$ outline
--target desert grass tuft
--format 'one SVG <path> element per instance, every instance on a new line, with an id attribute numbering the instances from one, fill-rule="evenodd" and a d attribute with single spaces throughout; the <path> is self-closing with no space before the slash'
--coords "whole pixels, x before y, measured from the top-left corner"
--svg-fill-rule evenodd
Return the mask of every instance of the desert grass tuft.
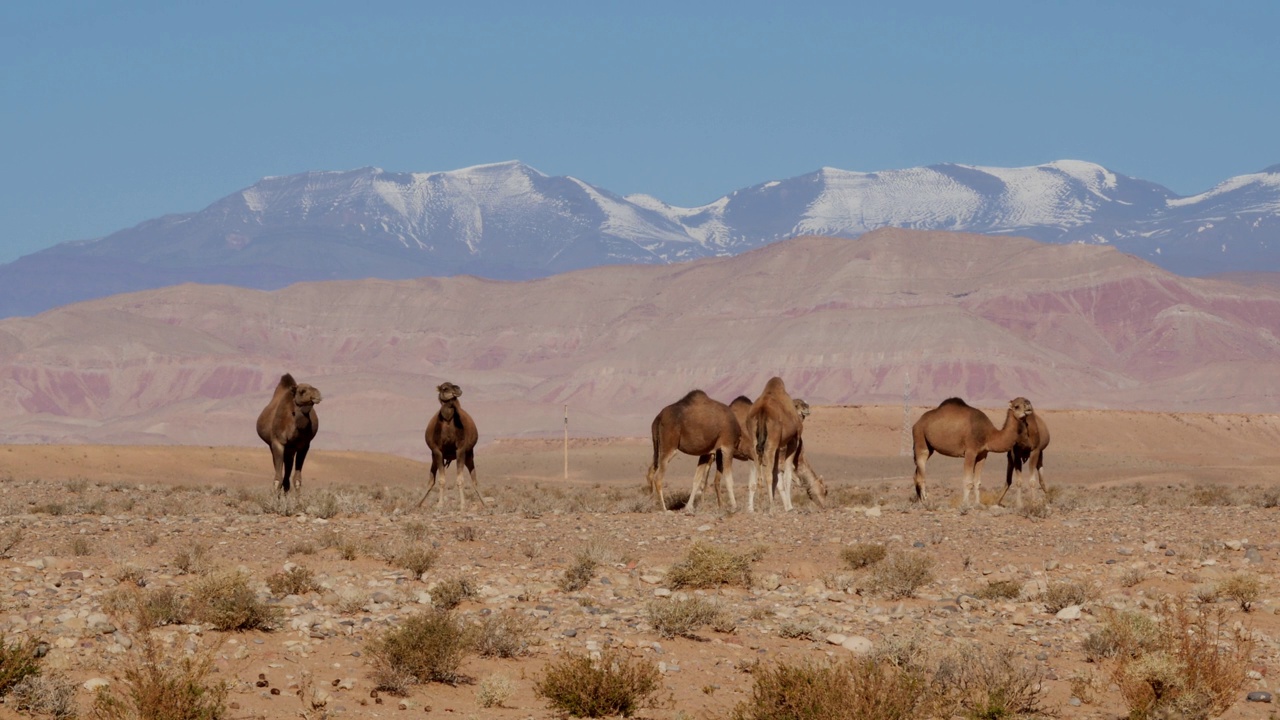
<path id="1" fill-rule="evenodd" d="M 471 644 L 477 654 L 483 657 L 512 658 L 527 654 L 532 643 L 534 627 L 531 620 L 526 617 L 508 613 L 495 613 L 484 617 L 470 629 Z"/>
<path id="2" fill-rule="evenodd" d="M 448 610 L 455 608 L 465 600 L 477 597 L 478 593 L 471 580 L 461 577 L 454 577 L 439 582 L 431 590 L 431 602 L 436 609 Z"/>
<path id="3" fill-rule="evenodd" d="M 1022 595 L 1022 587 L 1016 580 L 990 580 L 986 585 L 973 592 L 973 596 L 986 600 L 1016 600 Z"/>
<path id="4" fill-rule="evenodd" d="M 374 666 L 373 679 L 378 688 L 394 693 L 405 693 L 406 684 L 436 682 L 455 684 L 464 678 L 458 670 L 472 646 L 467 628 L 449 611 L 434 609 L 412 616 L 369 642 L 366 647 Z"/>
<path id="5" fill-rule="evenodd" d="M 34 638 L 25 638 L 10 644 L 1 632 L 0 635 L 0 696 L 8 693 L 14 686 L 25 678 L 41 674 L 42 660 L 47 646 Z"/>
<path id="6" fill-rule="evenodd" d="M 294 566 L 285 571 L 272 574 L 266 580 L 267 585 L 272 594 L 277 596 L 294 595 L 301 595 L 309 592 L 318 591 L 322 588 L 315 579 L 314 574 L 310 569 L 302 566 Z"/>
<path id="7" fill-rule="evenodd" d="M 933 577 L 932 568 L 935 562 L 933 557 L 920 552 L 898 552 L 889 556 L 874 567 L 868 583 L 869 590 L 883 595 L 890 599 L 902 599 L 914 596 L 920 587 L 932 581 Z"/>
<path id="8" fill-rule="evenodd" d="M 587 656 L 570 654 L 547 665 L 541 678 L 535 682 L 534 691 L 553 711 L 575 717 L 594 717 L 617 716 L 630 717 L 640 710 L 654 706 L 657 695 L 661 688 L 661 676 L 655 663 L 647 659 L 627 656 L 615 649 L 605 650 L 598 661 Z"/>
<path id="9" fill-rule="evenodd" d="M 887 549 L 885 545 L 877 543 L 858 543 L 841 549 L 840 556 L 848 568 L 855 570 L 866 568 L 879 562 L 887 556 Z"/>
<path id="10" fill-rule="evenodd" d="M 424 573 L 431 569 L 435 564 L 438 556 L 435 549 L 417 542 L 411 542 L 391 551 L 386 557 L 387 561 L 393 566 L 410 571 L 415 579 L 420 579 Z"/>
<path id="11" fill-rule="evenodd" d="M 513 684 L 504 674 L 493 674 L 481 680 L 478 685 L 476 692 L 477 703 L 483 708 L 504 707 L 514 691 Z"/>
<path id="12" fill-rule="evenodd" d="M 726 585 L 749 588 L 752 583 L 752 565 L 763 557 L 764 551 L 761 547 L 745 553 L 737 553 L 702 542 L 695 542 L 684 558 L 671 566 L 666 575 L 666 581 L 670 588 L 711 588 Z"/>
<path id="13" fill-rule="evenodd" d="M 695 632 L 707 625 L 724 627 L 727 621 L 723 618 L 724 610 L 716 604 L 700 597 L 691 597 L 686 599 L 655 600 L 649 603 L 646 610 L 648 621 L 657 633 L 666 638 L 683 637 L 696 639 Z"/>
<path id="14" fill-rule="evenodd" d="M 191 614 L 194 620 L 211 625 L 214 629 L 222 631 L 241 630 L 272 630 L 279 624 L 283 615 L 282 609 L 268 604 L 259 598 L 249 584 L 249 577 L 240 571 L 234 571 L 205 576 L 192 587 Z"/>
<path id="15" fill-rule="evenodd" d="M 1084 581 L 1060 581 L 1049 583 L 1038 599 L 1045 604 L 1047 613 L 1056 613 L 1067 607 L 1075 605 L 1082 605 L 1095 599 L 1098 595 L 1098 588 L 1090 582 Z"/>
<path id="16" fill-rule="evenodd" d="M 598 563 L 591 555 L 584 551 L 578 554 L 571 565 L 564 572 L 557 584 L 563 592 L 575 592 L 584 588 L 595 576 Z"/>
<path id="17" fill-rule="evenodd" d="M 836 664 L 799 663 L 781 662 L 770 667 L 759 666 L 752 672 L 753 682 L 750 698 L 738 704 L 729 715 L 732 720 L 905 720 L 909 718 L 928 717 L 929 702 L 926 679 L 921 672 L 867 659 L 852 659 Z"/>
<path id="18" fill-rule="evenodd" d="M 131 623 L 138 629 L 142 631 L 166 625 L 186 623 L 190 619 L 191 613 L 189 603 L 175 588 L 165 587 L 153 589 L 145 589 L 134 586 L 126 586 L 105 594 L 103 599 L 102 608 L 120 623 Z"/>
<path id="19" fill-rule="evenodd" d="M 1254 604 L 1261 597 L 1262 585 L 1260 578 L 1252 573 L 1243 572 L 1234 574 L 1220 581 L 1217 586 L 1218 595 L 1235 601 L 1244 612 L 1250 612 Z"/>
<path id="20" fill-rule="evenodd" d="M 173 657 L 148 633 L 142 633 L 136 656 L 126 662 L 123 668 L 123 682 L 103 688 L 95 695 L 90 716 L 96 720 L 220 720 L 227 717 L 228 709 L 226 702 L 228 687 L 224 681 L 212 682 L 211 677 L 216 671 L 213 650 L 208 650 L 192 656 Z"/>
<path id="21" fill-rule="evenodd" d="M 76 684 L 63 675 L 56 673 L 29 675 L 14 685 L 7 696 L 7 703 L 12 705 L 16 710 L 38 715 L 50 716 L 58 720 L 70 720 L 77 716 L 77 707 L 75 699 L 77 688 Z"/>

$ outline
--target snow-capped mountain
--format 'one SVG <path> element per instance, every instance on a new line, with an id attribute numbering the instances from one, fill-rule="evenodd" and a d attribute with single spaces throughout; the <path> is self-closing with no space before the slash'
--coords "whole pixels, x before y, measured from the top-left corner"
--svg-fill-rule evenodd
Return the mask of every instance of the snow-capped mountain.
<path id="1" fill-rule="evenodd" d="M 890 227 L 1018 235 L 1045 241 L 1110 244 L 1181 274 L 1196 275 L 1227 271 L 1280 270 L 1280 166 L 1227 180 L 1207 192 L 1184 198 L 1159 185 L 1118 174 L 1094 163 L 1066 160 L 1031 167 L 1001 168 L 949 164 L 870 173 L 824 168 L 813 173 L 741 189 L 699 208 L 678 208 L 646 194 L 622 197 L 573 177 L 551 177 L 517 161 L 432 173 L 393 173 L 374 168 L 267 178 L 198 212 L 161 217 L 99 239 L 65 243 L 0 267 L 0 316 L 34 313 L 73 301 L 191 281 L 273 289 L 303 280 L 412 277 L 470 274 L 497 279 L 524 279 L 604 264 L 661 263 L 740 252 L 789 237 L 808 234 L 855 237 L 875 228 Z"/>

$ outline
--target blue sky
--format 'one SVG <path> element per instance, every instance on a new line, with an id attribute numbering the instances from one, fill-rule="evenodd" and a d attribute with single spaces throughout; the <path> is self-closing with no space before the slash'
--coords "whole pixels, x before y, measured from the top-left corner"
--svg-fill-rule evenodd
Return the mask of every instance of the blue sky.
<path id="1" fill-rule="evenodd" d="M 111 3 L 107 2 L 0 2 L 0 263 L 66 240 L 100 236 L 164 214 L 197 210 L 268 175 L 372 166 L 425 173 L 517 158 L 551 175 L 568 174 L 621 194 L 644 192 L 686 207 L 703 204 L 735 189 L 831 166 L 862 172 L 946 162 L 1020 167 L 1065 158 L 1088 160 L 1190 195 L 1229 177 L 1280 163 L 1280 42 L 1280 2 L 879 2 L 875 3 L 611 2 L 321 2 Z"/>

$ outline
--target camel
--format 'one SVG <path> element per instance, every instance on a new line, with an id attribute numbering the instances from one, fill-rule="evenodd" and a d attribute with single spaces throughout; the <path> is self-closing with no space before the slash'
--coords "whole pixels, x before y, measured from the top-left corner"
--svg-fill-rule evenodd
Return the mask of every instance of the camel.
<path id="1" fill-rule="evenodd" d="M 934 452 L 950 457 L 964 458 L 963 493 L 963 505 L 968 507 L 971 490 L 978 505 L 982 505 L 979 489 L 982 464 L 989 452 L 1003 453 L 1011 450 L 1016 442 L 1020 420 L 1032 412 L 1031 402 L 1022 396 L 1010 401 L 1004 425 L 998 430 L 983 412 L 966 404 L 962 399 L 953 397 L 942 402 L 939 406 L 924 413 L 913 426 L 914 479 L 917 499 L 926 503 L 925 476 L 926 462 Z"/>
<path id="2" fill-rule="evenodd" d="M 256 424 L 257 434 L 270 448 L 275 471 L 274 482 L 277 495 L 288 494 L 295 484 L 299 495 L 302 490 L 302 470 L 311 442 L 318 430 L 318 418 L 314 405 L 321 401 L 321 393 L 311 385 L 297 383 L 291 374 L 285 373 L 280 379 L 270 401 L 260 414 Z"/>
<path id="3" fill-rule="evenodd" d="M 794 471 L 810 499 L 818 506 L 824 508 L 827 491 L 824 479 L 813 470 L 803 452 L 803 441 L 802 435 L 795 458 Z M 754 443 L 744 431 L 733 457 L 737 460 L 752 460 L 752 472 L 756 472 Z M 749 397 L 740 395 L 731 402 L 729 407 L 741 425 L 745 426 L 747 415 L 753 403 Z M 801 399 L 794 399 L 793 404 L 802 421 L 811 413 L 808 403 Z M 714 480 L 718 506 L 720 503 L 720 475 L 718 472 Z M 698 483 L 697 473 L 694 482 Z"/>
<path id="4" fill-rule="evenodd" d="M 1022 472 L 1025 463 L 1030 469 L 1029 487 L 1033 489 L 1037 484 L 1047 500 L 1047 492 L 1042 474 L 1043 454 L 1049 443 L 1050 437 L 1047 424 L 1042 415 L 1028 408 L 1028 414 L 1020 421 L 1017 439 L 1014 446 L 1007 454 L 1006 483 L 1005 489 L 996 504 L 1000 504 L 1012 484 L 1017 484 L 1016 507 L 1022 508 Z"/>
<path id="5" fill-rule="evenodd" d="M 732 460 L 742 435 L 741 427 L 727 406 L 707 396 L 705 392 L 695 389 L 676 402 L 663 408 L 652 422 L 653 460 L 647 474 L 647 482 L 664 512 L 668 510 L 662 484 L 667 465 L 677 452 L 698 456 L 698 468 L 695 474 L 695 481 L 685 508 L 686 512 L 693 512 L 698 491 L 705 480 L 713 460 L 726 479 L 731 509 L 736 507 L 732 475 Z"/>
<path id="6" fill-rule="evenodd" d="M 475 471 L 474 449 L 478 441 L 478 431 L 474 420 L 457 402 L 463 390 L 456 384 L 445 382 L 437 387 L 440 410 L 429 419 L 425 432 L 425 441 L 432 455 L 429 486 L 423 497 L 415 507 L 419 507 L 424 503 L 437 482 L 438 473 L 443 474 L 452 462 L 459 461 L 455 469 L 455 478 L 459 494 L 459 511 L 465 510 L 465 494 L 461 474 L 464 464 L 474 490 L 482 506 L 486 503 L 479 489 Z M 441 485 L 438 509 L 443 510 L 447 486 L 447 476 Z"/>
<path id="7" fill-rule="evenodd" d="M 791 510 L 790 492 L 794 467 L 800 444 L 802 421 L 793 401 L 787 393 L 782 379 L 775 376 L 769 380 L 761 394 L 752 405 L 748 412 L 745 432 L 756 441 L 757 471 L 748 487 L 747 512 L 754 512 L 755 478 L 764 477 L 767 465 L 769 469 L 769 500 L 770 512 L 774 507 L 774 491 L 776 487 L 781 497 L 784 510 Z"/>

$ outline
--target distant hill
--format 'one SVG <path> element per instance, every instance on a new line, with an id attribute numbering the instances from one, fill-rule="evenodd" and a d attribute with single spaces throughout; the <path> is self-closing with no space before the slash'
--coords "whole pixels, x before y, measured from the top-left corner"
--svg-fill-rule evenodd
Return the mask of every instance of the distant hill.
<path id="1" fill-rule="evenodd" d="M 991 408 L 1024 394 L 1040 407 L 1276 413 L 1280 406 L 1280 291 L 1178 276 L 1108 247 L 1045 244 L 1021 238 L 885 229 L 854 239 L 801 237 L 733 256 L 669 265 L 614 265 L 515 283 L 466 277 L 304 283 L 273 292 L 191 284 L 99 299 L 0 324 L 0 442 L 258 444 L 252 424 L 282 371 L 319 386 L 325 398 L 319 408 L 326 448 L 419 454 L 427 415 L 438 405 L 433 387 L 445 380 L 458 383 L 484 437 L 558 434 L 567 403 L 573 433 L 644 436 L 656 410 L 697 386 L 726 401 L 739 394 L 756 395 L 771 375 L 781 375 L 793 393 L 815 404 L 902 403 L 929 405 L 954 394 Z"/>
<path id="2" fill-rule="evenodd" d="M 1128 177 L 1091 163 L 1065 160 L 1032 167 L 1004 168 L 946 165 L 868 173 L 825 168 L 810 174 L 737 190 L 703 207 L 681 209 L 644 194 L 622 197 L 572 177 L 550 177 L 522 163 L 510 162 L 435 173 L 393 173 L 374 168 L 267 178 L 200 211 L 157 218 L 99 239 L 65 243 L 0 266 L 0 316 L 29 315 L 72 302 L 187 282 L 223 284 L 274 290 L 295 282 L 334 279 L 441 277 L 463 274 L 515 281 L 608 264 L 662 264 L 738 253 L 806 233 L 851 238 L 878 228 L 891 227 L 1022 236 L 1048 242 L 1110 245 L 1186 276 L 1235 271 L 1280 271 L 1280 166 L 1227 180 L 1207 192 L 1183 198 L 1154 183 Z"/>

